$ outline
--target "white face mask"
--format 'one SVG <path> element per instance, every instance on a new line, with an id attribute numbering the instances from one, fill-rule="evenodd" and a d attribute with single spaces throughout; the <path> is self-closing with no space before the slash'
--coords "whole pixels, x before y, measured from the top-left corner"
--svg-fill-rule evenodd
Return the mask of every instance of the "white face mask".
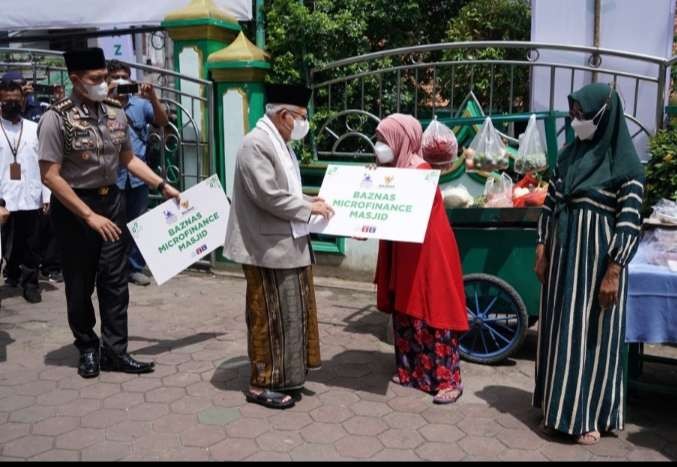
<path id="1" fill-rule="evenodd" d="M 576 137 L 581 141 L 585 140 L 589 140 L 593 138 L 600 121 L 601 121 L 601 117 L 595 124 L 595 119 L 601 115 L 606 110 L 607 106 L 606 103 L 597 113 L 592 119 L 588 120 L 573 119 L 571 125 Z"/>
<path id="2" fill-rule="evenodd" d="M 394 153 L 392 149 L 386 144 L 381 142 L 377 142 L 374 147 L 374 152 L 379 164 L 383 165 L 390 163 L 394 160 Z"/>
<path id="3" fill-rule="evenodd" d="M 308 120 L 299 120 L 295 119 L 291 134 L 290 136 L 292 140 L 301 140 L 306 136 L 309 131 L 309 124 Z"/>
<path id="4" fill-rule="evenodd" d="M 86 96 L 91 100 L 96 102 L 100 102 L 104 100 L 108 95 L 108 86 L 105 81 L 97 85 L 93 85 L 82 83 L 84 87 L 86 92 Z"/>

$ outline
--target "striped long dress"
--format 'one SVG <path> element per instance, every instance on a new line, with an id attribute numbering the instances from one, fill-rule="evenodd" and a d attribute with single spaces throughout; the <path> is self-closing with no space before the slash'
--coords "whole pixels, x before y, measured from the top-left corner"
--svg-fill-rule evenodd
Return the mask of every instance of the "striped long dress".
<path id="1" fill-rule="evenodd" d="M 595 190 L 580 196 L 575 196 L 567 203 L 569 210 L 566 238 L 561 243 L 555 206 L 565 202 L 560 191 L 562 181 L 556 174 L 550 184 L 548 193 L 538 224 L 538 242 L 546 244 L 546 254 L 549 260 L 546 283 L 542 290 L 541 298 L 533 405 L 542 409 L 545 425 L 567 434 L 578 435 L 594 431 L 623 430 L 623 372 L 621 355 L 625 336 L 625 309 L 627 293 L 627 265 L 636 251 L 641 225 L 640 207 L 642 203 L 643 185 L 638 179 L 624 182 L 615 192 Z M 618 305 L 602 310 L 598 300 L 599 288 L 610 259 L 622 266 Z"/>

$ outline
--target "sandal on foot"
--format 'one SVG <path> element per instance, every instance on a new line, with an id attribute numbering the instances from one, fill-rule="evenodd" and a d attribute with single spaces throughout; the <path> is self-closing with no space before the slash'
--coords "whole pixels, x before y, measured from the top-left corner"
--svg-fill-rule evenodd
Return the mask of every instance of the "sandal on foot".
<path id="1" fill-rule="evenodd" d="M 597 444 L 600 440 L 601 434 L 597 431 L 590 431 L 592 432 L 585 433 L 577 437 L 576 438 L 576 443 L 583 445 L 592 445 Z"/>
<path id="2" fill-rule="evenodd" d="M 393 383 L 401 385 L 402 384 L 398 375 L 396 374 L 391 377 L 391 380 Z"/>
<path id="3" fill-rule="evenodd" d="M 246 392 L 246 398 L 247 402 L 253 402 L 272 409 L 285 409 L 293 407 L 295 405 L 295 401 L 289 396 L 285 394 L 264 389 L 261 393 L 257 394 L 251 391 Z"/>
<path id="4" fill-rule="evenodd" d="M 447 404 L 454 403 L 462 396 L 463 392 L 463 388 L 456 388 L 450 389 L 440 391 L 435 395 L 433 399 L 433 403 L 438 404 Z M 455 395 L 451 395 L 455 393 Z"/>

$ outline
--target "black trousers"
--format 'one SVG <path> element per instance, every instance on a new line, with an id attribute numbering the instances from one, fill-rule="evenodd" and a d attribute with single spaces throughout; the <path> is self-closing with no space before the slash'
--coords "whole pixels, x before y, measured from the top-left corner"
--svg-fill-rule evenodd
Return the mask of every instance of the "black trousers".
<path id="1" fill-rule="evenodd" d="M 38 288 L 38 269 L 40 261 L 39 251 L 40 241 L 39 223 L 40 219 L 40 210 L 30 210 L 28 211 L 15 211 L 10 214 L 8 221 L 2 228 L 3 254 L 7 262 L 5 270 L 7 278 L 16 281 L 24 288 Z"/>
<path id="2" fill-rule="evenodd" d="M 52 196 L 50 209 L 53 224 L 61 254 L 61 261 L 65 287 L 69 325 L 75 338 L 75 346 L 82 352 L 98 350 L 100 343 L 94 328 L 96 320 L 92 299 L 95 285 L 98 297 L 101 325 L 102 347 L 119 354 L 127 352 L 128 334 L 127 312 L 129 300 L 127 263 L 128 241 L 126 235 L 113 242 L 106 241 L 95 231 Z M 116 187 L 111 187 L 107 195 L 99 195 L 95 191 L 83 190 L 77 191 L 78 195 L 94 212 L 115 222 L 121 230 L 125 230 L 125 210 L 124 197 Z"/>
<path id="3" fill-rule="evenodd" d="M 40 270 L 46 275 L 53 273 L 59 272 L 61 268 L 60 256 L 50 214 L 49 213 L 45 214 L 41 212 L 39 225 L 40 235 L 40 259 L 41 257 Z"/>

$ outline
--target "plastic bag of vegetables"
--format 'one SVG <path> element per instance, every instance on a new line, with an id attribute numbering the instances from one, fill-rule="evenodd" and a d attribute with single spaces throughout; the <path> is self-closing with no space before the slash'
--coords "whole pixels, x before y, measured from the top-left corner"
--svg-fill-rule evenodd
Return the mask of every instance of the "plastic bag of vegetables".
<path id="1" fill-rule="evenodd" d="M 446 208 L 466 208 L 471 207 L 474 203 L 474 199 L 467 189 L 464 185 L 457 185 L 459 186 L 445 187 L 442 191 L 444 202 Z"/>
<path id="2" fill-rule="evenodd" d="M 497 208 L 504 207 L 513 207 L 513 181 L 507 174 L 503 173 L 500 177 L 496 176 L 489 176 L 485 184 L 484 193 L 486 200 L 485 207 Z"/>
<path id="3" fill-rule="evenodd" d="M 457 159 L 458 146 L 456 137 L 451 129 L 442 123 L 438 121 L 436 115 L 424 132 L 422 138 L 422 157 L 435 168 L 443 170 L 451 166 L 452 162 Z"/>
<path id="4" fill-rule="evenodd" d="M 489 117 L 487 117 L 484 122 L 479 133 L 475 137 L 468 148 L 463 152 L 466 159 L 466 167 L 470 170 L 486 171 L 503 170 L 507 169 L 509 164 L 509 157 L 506 151 L 505 146 L 498 132 L 494 127 Z"/>
<path id="5" fill-rule="evenodd" d="M 518 153 L 515 159 L 514 170 L 519 173 L 539 172 L 548 169 L 548 164 L 541 135 L 537 125 L 536 115 L 532 114 L 529 119 L 527 127 L 524 133 L 519 136 L 519 146 Z"/>

